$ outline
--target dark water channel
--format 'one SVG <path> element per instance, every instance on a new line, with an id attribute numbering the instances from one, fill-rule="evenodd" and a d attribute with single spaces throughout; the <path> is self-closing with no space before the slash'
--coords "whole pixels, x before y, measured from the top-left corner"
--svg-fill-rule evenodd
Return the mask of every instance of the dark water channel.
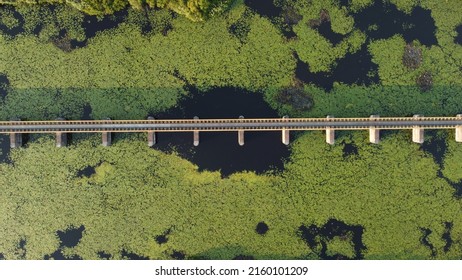
<path id="1" fill-rule="evenodd" d="M 447 149 L 447 141 L 455 141 L 449 138 L 447 131 L 431 130 L 426 130 L 425 133 L 427 137 L 422 145 L 421 144 L 420 150 L 424 151 L 430 155 L 438 166 L 437 175 L 440 178 L 444 179 L 447 183 L 453 187 L 455 191 L 454 196 L 457 198 L 462 198 L 462 179 L 458 182 L 453 182 L 446 177 L 444 175 L 442 171 L 444 167 L 444 159 Z"/>
<path id="2" fill-rule="evenodd" d="M 46 260 L 52 259 L 57 260 L 82 260 L 81 256 L 76 255 L 66 256 L 64 255 L 62 250 L 65 248 L 71 248 L 77 246 L 81 239 L 86 228 L 82 225 L 79 227 L 71 227 L 64 231 L 57 230 L 56 234 L 60 240 L 60 245 L 58 249 L 50 255 L 47 255 L 43 258 Z"/>
<path id="3" fill-rule="evenodd" d="M 138 255 L 138 254 L 127 251 L 124 248 L 121 255 L 123 259 L 134 260 L 149 260 L 149 258 L 142 256 Z"/>
<path id="4" fill-rule="evenodd" d="M 342 141 L 343 147 L 342 152 L 343 150 L 343 157 L 346 158 L 350 157 L 351 156 L 357 156 L 358 154 L 358 149 L 354 142 L 350 143 L 346 143 L 345 141 Z"/>
<path id="5" fill-rule="evenodd" d="M 282 170 L 285 161 L 290 155 L 289 148 L 282 143 L 281 132 L 245 132 L 245 146 L 239 146 L 237 132 L 200 132 L 200 143 L 198 147 L 193 146 L 193 133 L 157 133 L 157 143 L 154 148 L 169 153 L 175 151 L 181 156 L 198 165 L 200 170 L 221 171 L 222 176 L 225 177 L 233 173 L 243 171 L 254 171 L 260 174 L 264 172 Z M 276 111 L 265 102 L 261 93 L 253 92 L 247 92 L 241 89 L 231 88 L 217 88 L 207 92 L 193 92 L 190 97 L 180 101 L 177 107 L 154 117 L 161 119 L 191 119 L 195 116 L 202 118 L 237 118 L 242 115 L 246 118 L 259 118 L 263 117 L 272 118 L 279 117 Z M 8 135 L 0 135 L 0 147 L 1 151 L 0 162 L 9 163 L 10 142 Z M 89 166 L 78 172 L 77 176 L 84 176 L 88 177 L 95 173 L 95 167 Z M 91 119 L 91 107 L 86 105 L 83 112 L 83 119 Z"/>
<path id="6" fill-rule="evenodd" d="M 282 10 L 283 9 L 275 5 L 273 0 L 244 0 L 245 4 L 260 15 L 270 18 L 273 18 L 281 15 Z"/>
<path id="7" fill-rule="evenodd" d="M 100 32 L 118 27 L 127 17 L 129 10 L 125 9 L 106 16 L 98 17 L 84 14 L 82 22 L 75 23 L 81 25 L 85 33 L 85 40 L 79 41 L 68 37 L 68 30 L 64 29 L 59 30 L 59 35 L 53 38 L 53 42 L 55 42 L 58 47 L 63 48 L 64 51 L 69 51 L 76 48 L 85 47 L 87 44 L 88 40 L 94 37 Z M 10 6 L 6 6 L 4 7 L 0 7 L 0 9 L 7 9 L 11 11 L 15 19 L 19 20 L 18 23 L 15 27 L 10 28 L 0 23 L 0 31 L 5 34 L 7 34 L 12 37 L 19 35 L 25 32 L 24 26 L 25 22 L 23 15 Z M 57 6 L 51 5 L 47 5 L 40 8 L 44 9 L 40 11 L 38 16 L 43 16 L 49 12 L 53 14 Z M 43 29 L 47 26 L 43 23 L 36 25 L 32 33 L 39 36 Z"/>
<path id="8" fill-rule="evenodd" d="M 4 74 L 0 74 L 0 96 L 3 101 L 7 95 L 9 86 L 10 84 L 8 77 Z"/>
<path id="9" fill-rule="evenodd" d="M 391 37 L 396 34 L 402 34 L 404 38 L 407 42 L 412 42 L 413 40 L 417 40 L 424 45 L 429 46 L 437 44 L 437 40 L 435 36 L 436 27 L 430 11 L 417 6 L 413 9 L 411 14 L 407 14 L 397 9 L 395 5 L 379 1 L 375 1 L 374 4 L 353 15 L 355 19 L 355 25 L 367 34 L 368 38 L 373 39 L 385 39 Z"/>
<path id="10" fill-rule="evenodd" d="M 348 53 L 341 59 L 337 60 L 336 65 L 331 72 L 321 72 L 315 73 L 311 72 L 308 64 L 299 59 L 298 55 L 294 54 L 297 60 L 296 73 L 295 72 L 297 78 L 305 83 L 311 83 L 323 89 L 328 92 L 332 90 L 334 82 L 337 82 L 350 85 L 363 85 L 368 86 L 379 83 L 379 79 L 377 71 L 379 66 L 371 61 L 372 57 L 367 49 L 367 45 L 363 45 L 363 47 L 358 51 L 354 53 Z"/>
<path id="11" fill-rule="evenodd" d="M 83 108 L 82 118 L 80 119 L 85 120 L 92 120 L 93 118 L 91 116 L 92 112 L 92 108 L 90 104 L 85 104 Z"/>
<path id="12" fill-rule="evenodd" d="M 88 40 L 96 36 L 100 32 L 106 30 L 112 29 L 118 27 L 126 18 L 128 14 L 128 10 L 124 9 L 113 14 L 109 16 L 105 16 L 100 19 L 94 16 L 85 15 L 83 21 L 82 26 L 85 31 L 86 40 L 80 42 L 76 40 L 70 40 L 71 48 L 73 49 L 81 47 L 86 47 Z"/>
<path id="13" fill-rule="evenodd" d="M 451 222 L 445 222 L 444 224 L 445 228 L 445 232 L 442 235 L 442 239 L 445 240 L 446 243 L 443 249 L 445 251 L 443 252 L 448 252 L 451 247 L 453 243 L 453 238 L 452 240 L 451 232 L 453 227 L 453 223 Z"/>
<path id="14" fill-rule="evenodd" d="M 378 71 L 378 66 L 372 62 L 372 57 L 367 48 L 368 43 L 372 39 L 376 40 L 389 38 L 396 34 L 402 34 L 404 38 L 408 43 L 417 40 L 424 45 L 429 46 L 437 44 L 437 40 L 435 36 L 436 26 L 429 10 L 418 7 L 414 8 L 410 15 L 398 10 L 395 5 L 384 3 L 381 1 L 375 1 L 374 4 L 364 9 L 357 13 L 352 14 L 355 20 L 355 26 L 367 34 L 367 41 L 360 50 L 354 53 L 349 53 L 342 58 L 338 59 L 335 66 L 331 72 L 326 72 L 312 73 L 308 65 L 296 57 L 297 61 L 296 77 L 306 83 L 312 83 L 328 91 L 332 90 L 334 81 L 350 85 L 354 84 L 367 86 L 379 83 Z M 323 20 L 320 25 L 313 27 L 322 35 L 334 45 L 343 39 L 341 35 L 332 31 L 329 20 Z"/>
<path id="15" fill-rule="evenodd" d="M 417 40 L 424 45 L 429 46 L 437 44 L 435 33 L 436 27 L 430 11 L 416 6 L 409 15 L 397 9 L 395 5 L 381 1 L 375 1 L 374 4 L 356 13 L 349 13 L 355 18 L 355 27 L 363 31 L 367 36 L 367 41 L 359 51 L 348 54 L 344 57 L 337 60 L 331 72 L 311 73 L 309 65 L 297 58 L 296 77 L 303 82 L 315 84 L 327 91 L 332 90 L 334 81 L 350 85 L 368 85 L 380 83 L 377 71 L 377 65 L 372 62 L 367 46 L 371 39 L 375 40 L 389 38 L 396 34 L 401 34 L 408 43 Z M 342 41 L 346 36 L 334 32 L 331 27 L 331 21 L 327 10 L 321 10 L 320 18 L 311 20 L 308 24 L 334 45 Z M 254 0 L 245 0 L 246 4 L 257 13 L 274 20 L 278 17 L 284 18 L 285 10 L 275 5 L 273 0 L 258 1 Z M 348 7 L 349 1 L 341 0 L 339 5 Z M 459 26 L 459 35 L 456 40 L 458 42 L 462 41 L 461 31 Z M 285 35 L 288 31 L 282 27 L 281 32 Z"/>
<path id="16" fill-rule="evenodd" d="M 0 162 L 3 163 L 11 163 L 10 156 L 9 158 L 10 148 L 10 142 L 9 135 L 5 135 L 4 134 L 0 135 L 0 148 L 1 152 L 0 157 Z"/>
<path id="17" fill-rule="evenodd" d="M 310 248 L 318 254 L 321 259 L 349 259 L 349 257 L 338 254 L 332 255 L 328 255 L 328 242 L 335 237 L 339 237 L 342 241 L 351 245 L 355 253 L 354 257 L 352 259 L 363 259 L 363 252 L 366 248 L 362 241 L 362 237 L 364 230 L 362 226 L 358 225 L 349 225 L 340 220 L 330 219 L 321 227 L 313 224 L 308 226 L 302 224 L 299 228 L 299 233 L 301 237 Z"/>
<path id="18" fill-rule="evenodd" d="M 266 233 L 269 229 L 268 225 L 264 222 L 259 222 L 256 227 L 256 232 L 261 235 L 267 234 Z"/>
<path id="19" fill-rule="evenodd" d="M 0 134 L 0 162 L 6 163 L 10 163 L 9 154 L 10 150 L 10 146 L 9 135 Z M 7 95 L 9 86 L 9 82 L 8 77 L 4 74 L 0 74 L 0 99 L 3 103 Z"/>
<path id="20" fill-rule="evenodd" d="M 435 247 L 431 242 L 429 238 L 431 234 L 436 234 L 431 229 L 427 228 L 420 228 L 421 232 L 421 238 L 420 243 L 424 246 L 431 252 L 431 256 L 433 257 L 437 257 L 438 253 L 438 251 Z M 441 239 L 446 243 L 443 248 L 443 252 L 448 252 L 450 249 L 453 243 L 453 239 L 452 238 L 451 233 L 453 226 L 453 222 L 445 222 L 443 223 L 444 227 L 444 231 L 441 236 Z"/>
<path id="21" fill-rule="evenodd" d="M 8 7 L 0 7 L 0 9 L 7 9 L 13 12 L 13 17 L 19 21 L 19 24 L 11 28 L 4 25 L 5 24 L 0 24 L 0 31 L 5 34 L 7 34 L 10 36 L 16 36 L 19 34 L 23 33 L 24 31 L 23 24 L 24 26 L 24 20 L 21 14 L 19 13 L 14 9 L 11 9 L 13 8 L 6 6 Z"/>
<path id="22" fill-rule="evenodd" d="M 82 237 L 85 228 L 82 224 L 81 226 L 77 228 L 73 227 L 68 229 L 65 231 L 57 231 L 57 234 L 61 242 L 61 246 L 66 247 L 75 247 L 78 243 Z"/>
<path id="23" fill-rule="evenodd" d="M 441 131 L 433 130 L 426 130 L 424 134 L 431 137 L 421 145 L 420 149 L 430 154 L 433 158 L 436 164 L 442 169 L 443 165 L 444 156 L 447 149 L 447 145 L 446 140 L 448 137 L 447 133 Z"/>
<path id="24" fill-rule="evenodd" d="M 331 44 L 335 46 L 336 45 L 342 41 L 345 37 L 344 35 L 337 33 L 335 33 L 332 29 L 330 20 L 325 20 L 319 25 L 313 28 L 315 29 L 323 36 L 330 41 Z"/>
<path id="25" fill-rule="evenodd" d="M 433 245 L 433 244 L 430 243 L 429 238 L 430 234 L 432 234 L 432 230 L 431 230 L 427 228 L 420 228 L 422 236 L 420 241 L 421 241 L 422 246 L 423 245 L 431 251 L 431 256 L 434 257 L 436 256 L 436 250 Z"/>
<path id="26" fill-rule="evenodd" d="M 232 173 L 247 170 L 259 173 L 275 169 L 282 169 L 284 161 L 289 155 L 289 149 L 281 142 L 281 132 L 245 132 L 245 146 L 239 146 L 236 132 L 200 132 L 200 143 L 198 147 L 193 146 L 193 133 L 157 133 L 158 143 L 155 148 L 168 152 L 176 151 L 183 157 L 198 165 L 200 170 L 221 171 L 222 176 L 227 176 Z M 195 116 L 202 118 L 237 118 L 242 115 L 246 118 L 259 118 L 264 117 L 271 118 L 278 117 L 277 113 L 264 102 L 262 94 L 234 88 L 217 88 L 204 93 L 197 92 L 192 94 L 193 98 L 187 98 L 180 102 L 179 107 L 156 116 L 161 119 L 176 118 L 184 118 L 191 119 Z"/>
<path id="27" fill-rule="evenodd" d="M 460 25 L 456 28 L 457 35 L 455 39 L 455 43 L 460 44 L 458 45 L 462 45 L 462 24 Z"/>
<path id="28" fill-rule="evenodd" d="M 95 167 L 91 166 L 88 166 L 84 168 L 83 169 L 78 171 L 77 176 L 80 177 L 89 177 L 93 175 L 94 173 L 95 175 Z"/>

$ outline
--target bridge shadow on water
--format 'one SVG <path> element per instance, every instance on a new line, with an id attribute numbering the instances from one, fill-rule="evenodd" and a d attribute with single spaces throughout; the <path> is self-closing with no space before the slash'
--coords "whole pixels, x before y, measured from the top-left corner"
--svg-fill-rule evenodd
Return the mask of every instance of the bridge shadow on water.
<path id="1" fill-rule="evenodd" d="M 245 146 L 239 146 L 237 132 L 200 132 L 200 143 L 198 147 L 193 146 L 193 133 L 157 133 L 158 142 L 154 148 L 167 152 L 177 151 L 181 156 L 198 165 L 200 170 L 221 171 L 222 176 L 225 177 L 233 173 L 243 171 L 254 171 L 258 173 L 275 170 L 282 170 L 285 159 L 289 156 L 289 149 L 282 143 L 280 130 L 273 132 L 245 132 Z M 196 92 L 189 98 L 182 100 L 176 108 L 154 116 L 161 119 L 173 119 L 184 118 L 191 119 L 195 116 L 202 118 L 237 118 L 241 115 L 247 118 L 259 118 L 263 117 L 272 118 L 280 117 L 263 99 L 262 94 L 234 88 L 216 88 L 206 92 Z"/>
<path id="2" fill-rule="evenodd" d="M 10 140 L 8 135 L 0 135 L 0 163 L 11 163 L 11 161 L 9 157 L 10 149 Z"/>

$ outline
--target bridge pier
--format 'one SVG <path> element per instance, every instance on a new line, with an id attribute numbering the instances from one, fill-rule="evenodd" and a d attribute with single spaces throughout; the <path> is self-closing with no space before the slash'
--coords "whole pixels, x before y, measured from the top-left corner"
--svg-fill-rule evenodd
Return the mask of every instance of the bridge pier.
<path id="1" fill-rule="evenodd" d="M 334 129 L 333 129 L 328 126 L 326 128 L 326 143 L 333 145 L 335 142 L 335 133 Z M 325 118 L 330 119 L 335 118 L 331 115 L 329 115 Z"/>
<path id="2" fill-rule="evenodd" d="M 155 131 L 148 131 L 148 145 L 149 147 L 153 147 L 156 143 L 156 136 Z M 154 117 L 150 116 L 149 115 L 148 120 L 154 120 Z"/>
<path id="3" fill-rule="evenodd" d="M 62 147 L 67 145 L 67 133 L 57 132 L 56 133 L 56 147 Z M 56 120 L 60 121 L 64 120 L 63 118 L 59 118 Z"/>
<path id="4" fill-rule="evenodd" d="M 193 144 L 194 146 L 198 146 L 199 144 L 199 130 L 194 130 L 193 133 Z M 195 116 L 194 119 L 195 120 L 199 120 L 199 117 Z"/>
<path id="5" fill-rule="evenodd" d="M 10 148 L 17 148 L 21 147 L 23 143 L 22 134 L 20 133 L 10 133 Z"/>
<path id="6" fill-rule="evenodd" d="M 288 129 L 283 129 L 282 132 L 282 143 L 285 145 L 289 145 L 290 141 L 290 130 Z M 286 116 L 283 116 L 283 119 L 287 119 L 290 117 Z"/>
<path id="7" fill-rule="evenodd" d="M 102 145 L 106 147 L 111 146 L 112 142 L 112 136 L 111 132 L 102 132 Z M 105 119 L 108 120 L 110 120 L 110 118 Z"/>
<path id="8" fill-rule="evenodd" d="M 57 132 L 56 135 L 56 147 L 62 147 L 67 146 L 67 133 Z"/>
<path id="9" fill-rule="evenodd" d="M 240 146 L 243 146 L 244 144 L 244 131 L 245 130 L 242 129 L 238 130 L 238 142 Z M 240 117 L 239 115 L 239 119 L 243 119 L 245 118 L 241 115 Z"/>
<path id="10" fill-rule="evenodd" d="M 111 132 L 103 132 L 102 135 L 102 145 L 106 147 L 111 146 L 112 142 L 112 137 Z"/>
<path id="11" fill-rule="evenodd" d="M 370 143 L 377 144 L 379 143 L 380 139 L 380 130 L 374 126 L 371 126 L 369 129 L 369 137 Z M 379 118 L 379 115 L 371 115 L 370 118 L 372 119 Z"/>
<path id="12" fill-rule="evenodd" d="M 456 126 L 455 131 L 455 138 L 456 142 L 462 142 L 462 125 L 458 126 Z M 461 118 L 462 120 L 462 114 L 459 114 L 458 113 L 457 118 Z"/>
<path id="13" fill-rule="evenodd" d="M 18 148 L 22 146 L 23 142 L 23 137 L 21 133 L 10 133 L 9 138 L 10 136 L 10 148 Z M 19 119 L 13 119 L 10 121 L 15 122 L 17 122 L 21 120 Z"/>
<path id="14" fill-rule="evenodd" d="M 424 141 L 424 129 L 419 126 L 414 126 L 412 129 L 412 141 L 415 143 L 422 144 Z M 413 117 L 417 119 L 423 117 L 423 115 L 414 115 Z"/>

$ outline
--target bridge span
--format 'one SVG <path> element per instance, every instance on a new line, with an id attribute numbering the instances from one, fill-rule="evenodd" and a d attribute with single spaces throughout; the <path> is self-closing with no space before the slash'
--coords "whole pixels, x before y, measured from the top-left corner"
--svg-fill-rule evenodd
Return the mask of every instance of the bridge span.
<path id="1" fill-rule="evenodd" d="M 117 132 L 148 132 L 148 145 L 153 146 L 156 141 L 155 132 L 193 132 L 193 142 L 195 146 L 199 145 L 199 132 L 224 131 L 234 131 L 238 133 L 238 143 L 244 146 L 244 131 L 282 131 L 282 143 L 289 145 L 289 130 L 324 130 L 326 134 L 326 143 L 335 144 L 335 130 L 369 130 L 371 143 L 379 143 L 379 130 L 394 130 L 411 129 L 413 142 L 423 143 L 424 129 L 456 129 L 456 142 L 462 142 L 462 113 L 454 117 L 425 117 L 417 114 L 412 117 L 380 117 L 374 114 L 368 118 L 337 118 L 330 116 L 323 118 L 258 118 L 246 119 L 242 116 L 235 119 L 200 119 L 196 117 L 192 119 L 177 119 L 163 120 L 150 117 L 145 120 L 65 120 L 61 119 L 49 121 L 0 121 L 0 133 L 9 134 L 12 148 L 22 146 L 22 134 L 29 133 L 56 133 L 56 145 L 60 147 L 66 145 L 68 133 L 102 133 L 103 139 L 103 145 L 107 146 L 111 145 L 111 134 Z"/>

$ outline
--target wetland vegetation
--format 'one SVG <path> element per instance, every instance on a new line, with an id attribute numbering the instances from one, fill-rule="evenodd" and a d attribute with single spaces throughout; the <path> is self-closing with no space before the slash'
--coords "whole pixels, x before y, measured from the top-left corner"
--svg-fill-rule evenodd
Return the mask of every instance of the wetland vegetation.
<path id="1" fill-rule="evenodd" d="M 409 131 L 382 132 L 380 145 L 368 144 L 366 132 L 338 132 L 334 146 L 325 145 L 323 132 L 294 133 L 288 149 L 280 143 L 280 134 L 249 135 L 244 147 L 238 147 L 235 134 L 204 135 L 204 143 L 193 149 L 191 135 L 175 136 L 159 134 L 159 145 L 148 149 L 145 134 L 117 134 L 112 147 L 101 147 L 100 135 L 72 135 L 69 147 L 55 148 L 53 135 L 30 135 L 24 148 L 9 150 L 7 137 L 1 137 L 0 190 L 0 258 L 11 259 L 425 259 L 462 259 L 462 145 L 454 141 L 454 131 L 428 132 L 423 146 L 411 143 Z M 18 3 L 0 6 L 0 120 L 34 120 L 63 118 L 70 119 L 143 119 L 150 115 L 160 118 L 225 117 L 273 117 L 287 115 L 294 117 L 322 117 L 329 114 L 340 117 L 397 116 L 425 115 L 452 116 L 462 112 L 462 7 L 454 1 L 422 0 L 363 0 L 169 1 L 126 1 L 102 2 L 80 1 L 81 6 L 54 3 L 30 5 Z M 190 3 L 187 10 L 170 3 Z"/>

